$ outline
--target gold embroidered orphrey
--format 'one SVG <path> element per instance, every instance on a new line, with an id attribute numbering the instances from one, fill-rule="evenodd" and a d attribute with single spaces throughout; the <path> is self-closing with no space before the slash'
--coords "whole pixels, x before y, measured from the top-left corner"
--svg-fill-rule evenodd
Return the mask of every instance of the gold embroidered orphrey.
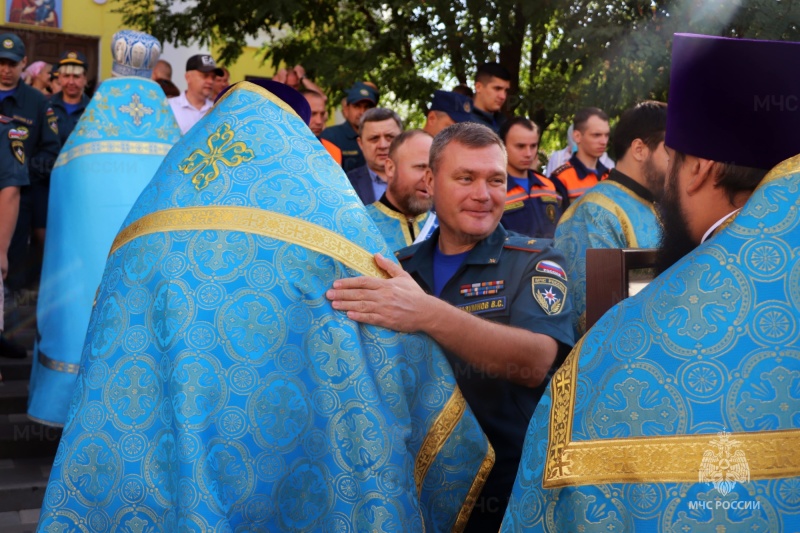
<path id="1" fill-rule="evenodd" d="M 192 182 L 198 191 L 206 187 L 220 175 L 220 163 L 232 168 L 254 159 L 254 152 L 242 141 L 233 142 L 234 134 L 229 124 L 224 123 L 207 139 L 208 153 L 198 148 L 179 165 L 178 169 L 187 175 L 192 174 Z"/>
<path id="2" fill-rule="evenodd" d="M 545 489 L 596 484 L 625 483 L 669 483 L 698 482 L 698 465 L 702 463 L 705 452 L 714 448 L 719 437 L 715 434 L 704 434 L 621 438 L 572 441 L 572 431 L 576 401 L 578 366 L 578 357 L 583 343 L 581 339 L 551 381 L 552 402 L 548 442 L 542 484 Z M 745 432 L 730 434 L 749 460 L 750 479 L 759 480 L 800 476 L 800 454 L 795 452 L 800 441 L 800 429 Z"/>
<path id="3" fill-rule="evenodd" d="M 209 230 L 226 231 L 239 231 L 274 238 L 288 243 L 297 244 L 337 260 L 363 275 L 386 278 L 387 274 L 376 266 L 372 254 L 338 234 L 319 225 L 284 215 L 255 208 L 232 206 L 210 206 L 202 207 L 173 208 L 148 214 L 130 224 L 119 233 L 112 244 L 110 255 L 125 244 L 143 235 L 173 231 L 205 231 Z"/>

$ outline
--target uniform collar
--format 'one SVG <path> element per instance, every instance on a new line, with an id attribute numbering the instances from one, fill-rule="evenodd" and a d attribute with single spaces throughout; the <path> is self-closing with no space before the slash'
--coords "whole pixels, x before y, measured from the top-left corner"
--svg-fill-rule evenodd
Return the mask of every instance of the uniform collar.
<path id="1" fill-rule="evenodd" d="M 644 200 L 650 203 L 655 203 L 655 198 L 650 190 L 615 168 L 611 170 L 607 180 L 616 182 L 630 190 Z"/>
<path id="2" fill-rule="evenodd" d="M 433 258 L 441 230 L 437 228 L 431 237 L 417 245 L 412 256 L 403 261 L 405 270 L 410 274 L 417 273 L 425 282 L 429 288 L 433 288 Z M 494 264 L 498 262 L 504 246 L 508 238 L 508 233 L 499 223 L 494 232 L 477 243 L 470 251 L 463 264 L 481 265 Z"/>
<path id="3" fill-rule="evenodd" d="M 63 98 L 63 93 L 61 91 L 51 96 L 50 101 L 51 105 L 58 105 L 61 107 L 66 108 L 66 103 Z M 85 93 L 81 95 L 81 99 L 77 105 L 79 109 L 84 109 L 90 103 L 90 99 Z"/>
<path id="4" fill-rule="evenodd" d="M 541 175 L 536 172 L 532 170 L 528 170 L 528 177 L 529 181 L 532 186 L 537 185 L 541 187 L 547 186 L 541 179 Z"/>
<path id="5" fill-rule="evenodd" d="M 595 174 L 595 172 L 591 172 L 578 157 L 577 152 L 570 158 L 569 162 L 577 172 L 579 179 L 585 179 L 589 173 Z M 602 177 L 608 170 L 600 161 L 599 157 L 598 159 L 595 171 L 598 178 Z"/>

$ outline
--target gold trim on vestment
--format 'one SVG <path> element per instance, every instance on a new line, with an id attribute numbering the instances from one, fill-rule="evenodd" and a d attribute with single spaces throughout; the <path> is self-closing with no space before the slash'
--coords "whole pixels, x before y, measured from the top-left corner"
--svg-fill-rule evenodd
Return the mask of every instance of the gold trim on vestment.
<path id="1" fill-rule="evenodd" d="M 467 404 L 457 385 L 447 402 L 429 429 L 416 457 L 415 464 L 415 484 L 420 495 L 423 483 L 428 471 L 434 462 L 436 457 L 460 421 L 466 409 Z"/>
<path id="2" fill-rule="evenodd" d="M 38 363 L 46 368 L 54 371 L 74 374 L 78 373 L 81 364 L 73 364 L 60 361 L 51 358 L 47 356 L 40 350 L 38 352 Z"/>
<path id="3" fill-rule="evenodd" d="M 296 111 L 288 104 L 271 92 L 266 89 L 251 82 L 245 81 L 237 83 L 222 96 L 212 107 L 212 109 L 218 106 L 226 99 L 236 92 L 242 90 L 255 93 L 267 99 L 285 111 L 299 118 L 300 118 Z"/>
<path id="4" fill-rule="evenodd" d="M 393 210 L 381 202 L 376 200 L 372 205 L 380 212 L 389 217 L 401 222 L 401 229 L 407 247 L 413 244 L 414 240 L 409 231 L 408 226 L 409 222 L 413 223 L 416 229 L 418 236 L 421 230 L 420 222 L 429 214 L 427 212 L 410 219 L 401 213 Z"/>
<path id="5" fill-rule="evenodd" d="M 595 484 L 626 483 L 669 483 L 698 482 L 704 452 L 713 448 L 712 441 L 718 438 L 717 434 L 676 435 L 652 437 L 639 437 L 572 441 L 579 358 L 583 342 L 581 338 L 551 381 L 552 402 L 547 451 L 544 468 L 542 486 L 547 489 Z M 795 453 L 800 440 L 800 430 L 785 430 L 732 433 L 730 437 L 740 443 L 739 447 L 746 455 L 752 480 L 773 479 L 800 476 L 800 454 Z"/>
<path id="6" fill-rule="evenodd" d="M 112 244 L 110 255 L 125 244 L 141 236 L 160 232 L 181 231 L 205 231 L 209 230 L 228 231 L 239 231 L 273 238 L 304 247 L 330 257 L 342 263 L 365 276 L 386 278 L 389 276 L 375 264 L 373 254 L 332 231 L 312 223 L 288 216 L 251 207 L 221 206 L 173 208 L 149 214 L 133 222 L 119 233 Z"/>
<path id="7" fill-rule="evenodd" d="M 95 141 L 81 144 L 60 154 L 57 159 L 54 168 L 64 165 L 73 160 L 85 155 L 106 154 L 149 155 L 164 156 L 169 152 L 173 145 L 168 143 L 135 141 Z"/>
<path id="8" fill-rule="evenodd" d="M 487 453 L 470 488 L 467 496 L 457 517 L 454 525 L 452 529 L 453 533 L 461 533 L 465 528 L 467 524 L 474 506 L 495 463 L 495 453 L 490 443 L 488 447 Z"/>
<path id="9" fill-rule="evenodd" d="M 62 423 L 60 424 L 49 421 L 32 416 L 29 414 L 27 414 L 28 419 L 34 422 L 47 426 L 55 428 L 63 428 L 64 424 Z"/>

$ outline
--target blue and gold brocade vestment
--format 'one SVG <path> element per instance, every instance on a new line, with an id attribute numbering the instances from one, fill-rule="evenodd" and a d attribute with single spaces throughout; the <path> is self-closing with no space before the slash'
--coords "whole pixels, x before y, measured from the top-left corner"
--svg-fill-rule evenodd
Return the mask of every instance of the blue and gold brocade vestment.
<path id="1" fill-rule="evenodd" d="M 153 176 L 171 147 L 180 137 L 180 131 L 161 87 L 149 79 L 133 77 L 119 77 L 102 82 L 63 148 L 54 166 L 51 178 L 48 228 L 37 309 L 38 338 L 35 349 L 28 413 L 31 418 L 45 424 L 59 426 L 64 424 L 76 379 L 93 302 L 113 240 L 137 198 Z"/>
<path id="2" fill-rule="evenodd" d="M 394 252 L 412 245 L 415 239 L 420 233 L 425 223 L 430 215 L 429 211 L 413 218 L 411 222 L 414 228 L 414 235 L 412 235 L 409 226 L 409 221 L 407 217 L 401 213 L 392 209 L 379 200 L 366 206 L 366 211 L 376 226 L 386 242 L 388 248 Z"/>
<path id="3" fill-rule="evenodd" d="M 229 92 L 172 150 L 132 210 L 111 249 L 91 319 L 77 385 L 45 497 L 38 530 L 135 531 L 446 531 L 462 529 L 493 462 L 493 452 L 457 387 L 441 350 L 428 337 L 357 324 L 333 309 L 324 295 L 335 279 L 357 275 L 381 276 L 372 254 L 392 255 L 338 166 L 289 106 L 258 86 L 242 83 Z"/>
<path id="4" fill-rule="evenodd" d="M 800 312 L 800 158 L 796 156 L 773 169 L 740 212 L 728 225 L 648 285 L 641 293 L 616 305 L 586 334 L 555 375 L 532 420 L 502 531 L 561 531 L 714 532 L 787 532 L 800 530 Z"/>
<path id="5" fill-rule="evenodd" d="M 567 260 L 565 266 L 573 307 L 573 322 L 576 340 L 582 337 L 585 332 L 586 292 L 586 250 L 590 248 L 655 248 L 659 244 L 661 225 L 650 193 L 643 187 L 618 171 L 612 170 L 609 178 L 597 184 L 570 206 L 560 220 L 555 233 L 555 245 Z"/>

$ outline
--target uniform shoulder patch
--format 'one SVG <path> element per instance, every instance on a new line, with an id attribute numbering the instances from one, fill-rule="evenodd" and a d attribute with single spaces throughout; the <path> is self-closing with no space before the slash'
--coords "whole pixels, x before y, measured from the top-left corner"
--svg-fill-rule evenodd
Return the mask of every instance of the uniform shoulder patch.
<path id="1" fill-rule="evenodd" d="M 533 276 L 531 279 L 531 287 L 534 298 L 541 308 L 549 315 L 558 315 L 563 309 L 565 300 L 567 296 L 567 285 L 550 276 Z"/>
<path id="2" fill-rule="evenodd" d="M 542 260 L 537 263 L 536 267 L 536 271 L 540 272 L 544 274 L 548 274 L 559 278 L 567 282 L 567 276 L 565 270 L 557 263 L 553 261 L 547 260 Z"/>

